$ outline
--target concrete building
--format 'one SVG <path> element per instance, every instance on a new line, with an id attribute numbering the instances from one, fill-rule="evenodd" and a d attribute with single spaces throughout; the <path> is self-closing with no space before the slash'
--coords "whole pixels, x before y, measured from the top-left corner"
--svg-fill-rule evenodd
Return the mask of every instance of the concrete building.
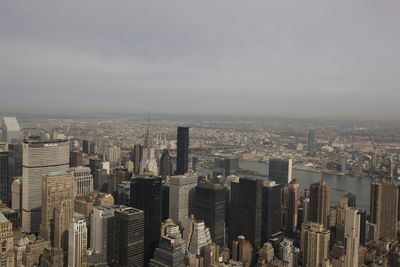
<path id="1" fill-rule="evenodd" d="M 194 206 L 195 192 L 195 188 L 197 185 L 197 177 L 194 173 L 189 175 L 184 175 L 174 176 L 170 177 L 169 196 L 169 217 L 179 224 L 184 222 L 189 215 L 193 212 Z"/>
<path id="2" fill-rule="evenodd" d="M 45 240 L 50 241 L 51 246 L 55 248 L 61 248 L 66 253 L 68 250 L 68 232 L 74 213 L 74 185 L 72 172 L 66 171 L 60 171 L 58 172 L 53 172 L 43 177 L 42 190 L 42 202 L 40 232 L 41 237 Z"/>
<path id="3" fill-rule="evenodd" d="M 3 117 L 1 122 L 2 132 L 3 141 L 12 144 L 19 143 L 21 140 L 21 129 L 17 120 L 15 117 Z"/>
<path id="4" fill-rule="evenodd" d="M 16 178 L 15 178 L 11 185 L 11 208 L 20 212 L 22 208 L 22 177 L 18 177 Z"/>
<path id="5" fill-rule="evenodd" d="M 310 190 L 309 197 L 310 199 L 308 213 L 308 220 L 316 223 L 321 224 L 327 229 L 329 228 L 329 224 L 328 217 L 330 209 L 331 189 L 329 185 L 324 181 L 319 181 L 321 182 L 310 184 Z"/>
<path id="6" fill-rule="evenodd" d="M 74 167 L 83 166 L 83 153 L 79 151 L 71 151 L 70 154 L 70 167 Z"/>
<path id="7" fill-rule="evenodd" d="M 345 229 L 345 263 L 344 267 L 359 266 L 359 259 L 360 237 L 360 223 L 361 217 L 357 209 L 351 208 L 346 208 Z"/>
<path id="8" fill-rule="evenodd" d="M 82 167 L 71 168 L 70 170 L 73 174 L 74 178 L 74 185 L 75 183 L 74 190 L 74 195 L 85 195 L 91 193 L 93 190 L 93 176 L 91 175 L 91 171 L 89 167 L 84 167 L 80 166 Z"/>
<path id="9" fill-rule="evenodd" d="M 210 228 L 211 235 L 213 242 L 221 246 L 224 245 L 225 229 L 225 212 L 226 188 L 219 184 L 215 184 L 207 182 L 199 182 L 195 189 L 195 206 L 194 213 L 196 218 L 204 221 L 206 225 Z"/>
<path id="10" fill-rule="evenodd" d="M 282 187 L 273 181 L 264 181 L 262 189 L 262 206 L 261 229 L 261 244 L 268 242 L 271 237 L 281 231 L 282 223 Z"/>
<path id="11" fill-rule="evenodd" d="M 376 235 L 377 239 L 383 239 L 390 242 L 396 240 L 397 236 L 397 229 L 398 195 L 398 191 L 392 180 L 380 179 L 371 184 L 371 196 L 370 213 L 371 223 L 376 224 Z"/>
<path id="12" fill-rule="evenodd" d="M 97 251 L 101 254 L 102 262 L 106 262 L 111 263 L 113 256 L 114 232 L 114 218 L 115 206 L 108 207 L 104 206 L 97 206 L 93 208 L 93 213 L 91 217 L 90 242 L 92 250 Z"/>
<path id="13" fill-rule="evenodd" d="M 172 159 L 171 158 L 167 149 L 164 149 L 160 159 L 160 166 L 159 171 L 160 169 L 160 175 L 164 181 L 167 177 L 173 175 Z"/>
<path id="14" fill-rule="evenodd" d="M 69 169 L 69 140 L 25 140 L 23 144 L 23 171 L 22 188 L 23 192 L 22 205 L 22 228 L 24 232 L 31 233 L 38 233 L 41 220 L 42 192 L 42 180 L 44 176 L 52 172 L 61 171 L 65 171 Z"/>
<path id="15" fill-rule="evenodd" d="M 117 266 L 121 267 L 144 266 L 144 228 L 144 212 L 138 209 L 126 207 L 115 211 L 115 220 L 114 253 L 114 261 Z"/>
<path id="16" fill-rule="evenodd" d="M 70 225 L 69 232 L 69 237 L 68 260 L 68 267 L 87 267 L 87 227 L 85 217 L 82 216 L 74 217 L 74 218 Z"/>
<path id="17" fill-rule="evenodd" d="M 202 253 L 202 248 L 209 244 L 213 243 L 212 242 L 211 236 L 209 228 L 206 227 L 203 221 L 194 221 L 190 230 L 191 236 L 190 234 L 190 239 L 188 243 L 188 252 L 192 254 L 200 255 L 204 255 Z"/>
<path id="18" fill-rule="evenodd" d="M 14 247 L 13 242 L 14 244 L 12 223 L 0 212 L 0 267 L 14 267 Z"/>
<path id="19" fill-rule="evenodd" d="M 300 188 L 299 183 L 297 179 L 293 179 L 288 186 L 283 189 L 284 191 L 284 223 L 283 227 L 287 236 L 293 236 L 296 231 L 298 224 L 298 208 Z"/>
<path id="20" fill-rule="evenodd" d="M 302 223 L 301 236 L 301 242 L 302 262 L 304 267 L 313 267 L 322 265 L 325 261 L 329 259 L 328 250 L 329 252 L 330 230 L 325 230 L 324 225 L 313 222 Z"/>
<path id="21" fill-rule="evenodd" d="M 289 184 L 292 179 L 292 159 L 284 159 L 273 158 L 269 159 L 269 180 L 274 181 L 278 184 L 285 185 Z"/>
<path id="22" fill-rule="evenodd" d="M 252 245 L 250 241 L 246 240 L 244 236 L 238 236 L 232 243 L 232 260 L 242 262 L 242 266 L 245 267 L 250 267 L 253 261 L 253 249 Z"/>
<path id="23" fill-rule="evenodd" d="M 118 205 L 122 205 L 129 206 L 130 204 L 130 189 L 131 185 L 129 181 L 124 181 L 118 185 L 117 192 L 117 203 Z"/>
<path id="24" fill-rule="evenodd" d="M 316 149 L 316 135 L 314 130 L 309 130 L 308 133 L 308 139 L 307 150 L 310 151 L 315 151 Z"/>

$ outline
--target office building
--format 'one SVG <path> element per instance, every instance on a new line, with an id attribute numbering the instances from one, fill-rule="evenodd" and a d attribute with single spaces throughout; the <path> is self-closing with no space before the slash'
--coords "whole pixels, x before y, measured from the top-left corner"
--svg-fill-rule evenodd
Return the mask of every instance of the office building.
<path id="1" fill-rule="evenodd" d="M 163 221 L 169 218 L 170 218 L 169 213 L 169 200 L 170 196 L 169 191 L 170 187 L 168 182 L 164 182 L 162 185 L 162 219 Z"/>
<path id="2" fill-rule="evenodd" d="M 360 233 L 359 235 L 360 245 L 365 247 L 366 246 L 367 228 L 367 212 L 364 210 L 358 210 L 358 214 L 360 215 Z"/>
<path id="3" fill-rule="evenodd" d="M 177 148 L 176 175 L 181 175 L 185 174 L 188 170 L 189 154 L 189 128 L 187 127 L 178 127 L 177 130 Z"/>
<path id="4" fill-rule="evenodd" d="M 310 151 L 315 151 L 316 149 L 316 135 L 314 130 L 309 130 L 308 133 L 308 139 L 307 150 Z"/>
<path id="5" fill-rule="evenodd" d="M 70 167 L 74 167 L 83 166 L 83 156 L 82 152 L 78 151 L 71 151 L 70 154 Z"/>
<path id="6" fill-rule="evenodd" d="M 118 205 L 122 205 L 129 206 L 130 204 L 130 191 L 131 183 L 128 181 L 123 181 L 118 185 L 117 192 L 117 203 Z"/>
<path id="7" fill-rule="evenodd" d="M 214 164 L 213 177 L 217 177 L 219 175 L 226 177 L 230 175 L 237 175 L 239 167 L 239 159 L 237 158 L 215 158 L 214 160 Z"/>
<path id="8" fill-rule="evenodd" d="M 278 184 L 285 185 L 289 184 L 292 179 L 292 159 L 283 159 L 271 158 L 269 161 L 269 180 L 274 181 Z"/>
<path id="9" fill-rule="evenodd" d="M 13 230 L 12 223 L 6 218 L 2 212 L 0 212 L 0 266 L 3 267 L 14 267 L 14 247 Z"/>
<path id="10" fill-rule="evenodd" d="M 383 239 L 390 242 L 394 241 L 397 237 L 397 233 L 398 191 L 395 185 L 391 180 L 383 179 L 379 179 L 371 184 L 371 190 L 370 219 L 371 223 L 376 224 L 376 235 L 378 239 Z"/>
<path id="11" fill-rule="evenodd" d="M 68 252 L 68 232 L 74 213 L 74 185 L 72 173 L 67 171 L 60 171 L 58 172 L 53 172 L 43 177 L 42 190 L 42 202 L 40 232 L 41 237 L 45 240 L 50 241 L 51 246 L 55 248 L 61 248 L 64 252 Z"/>
<path id="12" fill-rule="evenodd" d="M 106 160 L 109 161 L 112 166 L 115 166 L 120 162 L 121 158 L 121 149 L 118 147 L 114 145 L 111 145 L 107 147 L 105 152 Z"/>
<path id="13" fill-rule="evenodd" d="M 163 267 L 167 266 L 176 267 L 185 267 L 184 260 L 186 248 L 185 243 L 179 230 L 179 226 L 174 224 L 169 220 L 163 227 L 162 235 L 160 240 L 159 247 L 155 249 L 154 255 L 149 264 L 150 267 Z"/>
<path id="14" fill-rule="evenodd" d="M 70 225 L 69 232 L 68 236 L 69 236 L 68 260 L 68 267 L 87 267 L 87 233 L 87 227 L 85 217 L 79 216 L 74 218 Z"/>
<path id="15" fill-rule="evenodd" d="M 164 149 L 160 159 L 160 166 L 159 171 L 160 169 L 160 175 L 164 181 L 167 177 L 173 175 L 172 159 L 171 158 L 167 149 Z"/>
<path id="16" fill-rule="evenodd" d="M 262 244 L 261 242 L 262 238 L 261 234 L 262 224 L 262 219 L 263 181 L 257 179 L 245 178 L 240 178 L 238 182 L 231 182 L 231 194 L 230 217 L 230 232 L 229 236 L 230 240 L 238 236 L 242 235 L 246 237 L 246 239 L 250 241 L 255 249 L 259 249 Z"/>
<path id="17" fill-rule="evenodd" d="M 192 223 L 190 231 L 191 234 L 188 243 L 188 251 L 192 254 L 199 255 L 199 256 L 203 255 L 202 250 L 205 246 L 212 243 L 211 235 L 209 230 L 206 226 L 203 221 L 202 221 L 197 220 Z"/>
<path id="18" fill-rule="evenodd" d="M 23 144 L 23 170 L 22 189 L 23 193 L 22 204 L 22 231 L 29 233 L 38 233 L 41 220 L 42 192 L 42 184 L 43 176 L 56 171 L 65 171 L 69 169 L 69 141 L 65 140 L 25 140 Z"/>
<path id="19" fill-rule="evenodd" d="M 170 177 L 169 196 L 169 217 L 179 224 L 184 222 L 188 216 L 192 214 L 194 209 L 195 189 L 197 185 L 197 176 L 194 174 L 185 175 L 173 176 Z"/>
<path id="20" fill-rule="evenodd" d="M 288 239 L 284 239 L 284 241 L 280 243 L 279 247 L 278 258 L 287 264 L 286 266 L 289 267 L 297 267 L 298 265 L 298 259 L 300 251 L 299 248 L 295 248 L 293 241 Z"/>
<path id="21" fill-rule="evenodd" d="M 19 212 L 21 212 L 22 206 L 22 177 L 16 177 L 12 183 L 11 188 L 11 208 Z"/>
<path id="22" fill-rule="evenodd" d="M 226 191 L 225 187 L 219 184 L 215 184 L 207 182 L 199 182 L 195 189 L 195 206 L 194 213 L 196 218 L 204 221 L 206 225 L 210 228 L 211 236 L 214 243 L 221 246 L 224 245 L 225 219 L 225 205 Z"/>
<path id="23" fill-rule="evenodd" d="M 288 186 L 284 188 L 284 222 L 283 227 L 287 236 L 293 236 L 296 231 L 298 223 L 298 215 L 299 191 L 300 189 L 298 179 L 293 179 Z"/>
<path id="24" fill-rule="evenodd" d="M 21 129 L 17 120 L 15 117 L 3 117 L 1 122 L 2 132 L 3 142 L 6 142 L 11 144 L 15 144 L 20 142 L 21 140 Z"/>
<path id="25" fill-rule="evenodd" d="M 310 199 L 308 213 L 308 220 L 316 223 L 321 224 L 327 229 L 329 228 L 329 223 L 328 218 L 330 209 L 331 189 L 329 185 L 324 181 L 319 181 L 321 182 L 314 183 L 310 185 L 310 189 L 309 196 Z"/>
<path id="26" fill-rule="evenodd" d="M 360 237 L 360 226 L 361 220 L 360 222 L 361 217 L 357 210 L 353 208 L 346 208 L 345 229 L 345 263 L 344 267 L 359 266 L 359 259 Z"/>
<path id="27" fill-rule="evenodd" d="M 301 242 L 302 262 L 304 267 L 314 267 L 322 265 L 325 261 L 329 259 L 328 251 L 329 251 L 330 232 L 321 224 L 313 222 L 302 223 L 301 236 Z"/>
<path id="28" fill-rule="evenodd" d="M 22 176 L 22 144 L 20 143 L 18 144 L 8 144 L 8 149 L 9 157 L 8 161 L 9 167 L 9 176 L 12 180 L 13 178 Z"/>
<path id="29" fill-rule="evenodd" d="M 349 207 L 356 208 L 356 195 L 351 193 L 347 193 L 349 194 L 346 194 L 347 202 L 347 206 Z"/>
<path id="30" fill-rule="evenodd" d="M 82 152 L 88 154 L 90 154 L 90 143 L 91 145 L 90 141 L 86 140 L 82 140 Z"/>
<path id="31" fill-rule="evenodd" d="M 242 262 L 242 266 L 245 267 L 250 267 L 253 261 L 253 249 L 252 245 L 250 241 L 246 240 L 244 236 L 238 236 L 237 239 L 233 240 L 232 245 L 232 258 L 233 260 Z"/>
<path id="32" fill-rule="evenodd" d="M 270 238 L 281 230 L 282 222 L 282 187 L 273 181 L 264 181 L 262 189 L 262 207 L 261 230 L 261 244 L 268 242 Z"/>
<path id="33" fill-rule="evenodd" d="M 134 173 L 135 175 L 139 175 L 140 173 L 140 168 L 141 170 L 140 163 L 142 162 L 143 154 L 143 146 L 135 143 L 133 153 L 132 152 L 131 156 L 132 154 L 131 159 L 134 163 Z"/>
<path id="34" fill-rule="evenodd" d="M 144 238 L 144 259 L 146 266 L 153 256 L 153 253 L 160 240 L 160 234 L 162 211 L 161 197 L 162 193 L 161 189 L 162 183 L 161 177 L 139 177 L 131 179 L 131 207 L 144 211 L 144 229 L 145 233 Z"/>
<path id="35" fill-rule="evenodd" d="M 71 168 L 70 170 L 72 173 L 74 177 L 74 185 L 75 183 L 74 190 L 74 195 L 85 195 L 90 193 L 93 192 L 93 176 L 92 176 L 90 171 L 91 171 L 89 167 L 77 167 L 75 168 Z"/>
<path id="36" fill-rule="evenodd" d="M 127 208 L 122 208 L 115 211 L 115 223 L 114 230 L 115 228 L 114 243 L 114 262 L 118 267 L 144 266 L 144 236 L 145 232 L 144 219 L 144 212 L 135 208 L 125 207 Z"/>
<path id="37" fill-rule="evenodd" d="M 9 172 L 9 161 L 8 163 L 9 157 L 8 144 L 6 143 L 0 143 L 0 200 L 4 203 L 10 206 L 11 202 L 11 186 L 12 180 L 10 179 Z"/>

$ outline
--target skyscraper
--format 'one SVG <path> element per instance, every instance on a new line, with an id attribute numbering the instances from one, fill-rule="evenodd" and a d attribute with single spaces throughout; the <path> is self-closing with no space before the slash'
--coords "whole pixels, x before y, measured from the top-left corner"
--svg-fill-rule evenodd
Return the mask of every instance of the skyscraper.
<path id="1" fill-rule="evenodd" d="M 310 151 L 315 151 L 316 147 L 316 139 L 315 141 L 316 137 L 315 132 L 314 130 L 309 130 L 308 135 L 308 141 L 307 150 Z"/>
<path id="2" fill-rule="evenodd" d="M 177 162 L 176 173 L 177 175 L 181 175 L 185 174 L 188 170 L 189 154 L 189 128 L 187 127 L 178 127 L 177 132 Z"/>
<path id="3" fill-rule="evenodd" d="M 229 237 L 231 241 L 238 236 L 242 235 L 246 237 L 253 245 L 257 249 L 261 247 L 262 210 L 263 190 L 263 182 L 260 180 L 248 178 L 240 178 L 239 183 L 235 182 L 231 182 L 231 195 L 230 218 L 230 232 Z"/>
<path id="4" fill-rule="evenodd" d="M 144 229 L 145 233 L 144 238 L 144 256 L 145 264 L 146 266 L 153 256 L 153 252 L 158 245 L 160 238 L 162 210 L 162 190 L 162 184 L 161 177 L 138 177 L 131 180 L 131 206 L 137 209 L 144 211 Z"/>
<path id="5" fill-rule="evenodd" d="M 113 256 L 114 232 L 114 218 L 115 206 L 108 207 L 104 206 L 97 206 L 93 208 L 93 213 L 91 217 L 90 239 L 91 247 L 94 250 L 99 251 L 100 256 L 103 262 L 111 263 Z"/>
<path id="6" fill-rule="evenodd" d="M 88 154 L 90 153 L 90 141 L 86 140 L 82 140 L 82 152 Z"/>
<path id="7" fill-rule="evenodd" d="M 91 171 L 89 167 L 75 167 L 77 168 L 72 168 L 70 169 L 72 173 L 73 173 L 75 186 L 74 187 L 74 195 L 85 195 L 91 193 L 93 190 L 93 176 L 92 176 L 90 171 Z"/>
<path id="8" fill-rule="evenodd" d="M 194 208 L 195 188 L 197 185 L 197 176 L 190 174 L 186 175 L 172 176 L 170 177 L 169 198 L 169 217 L 179 224 L 184 222 L 188 216 L 192 213 Z"/>
<path id="9" fill-rule="evenodd" d="M 269 180 L 275 181 L 278 184 L 285 185 L 289 184 L 292 179 L 292 159 L 281 159 L 273 158 L 269 160 Z"/>
<path id="10" fill-rule="evenodd" d="M 160 159 L 160 175 L 162 178 L 164 180 L 173 174 L 172 161 L 167 149 L 164 149 Z"/>
<path id="11" fill-rule="evenodd" d="M 320 224 L 322 224 L 327 230 L 329 226 L 328 217 L 330 209 L 330 204 L 331 190 L 329 185 L 324 181 L 319 181 L 321 182 L 310 184 L 310 199 L 308 213 L 308 220 Z"/>
<path id="12" fill-rule="evenodd" d="M 142 162 L 143 154 L 143 146 L 138 144 L 135 144 L 131 159 L 134 163 L 134 173 L 135 175 L 139 175 L 141 167 L 140 166 L 141 160 Z"/>
<path id="13" fill-rule="evenodd" d="M 237 239 L 233 240 L 232 245 L 232 259 L 243 263 L 242 267 L 247 267 L 251 266 L 253 260 L 252 255 L 253 257 L 253 248 L 251 242 L 248 241 L 250 240 L 246 240 L 244 236 L 238 236 Z"/>
<path id="14" fill-rule="evenodd" d="M 42 206 L 41 213 L 42 211 L 40 230 L 41 237 L 50 242 L 51 246 L 55 248 L 61 248 L 64 252 L 68 252 L 68 231 L 73 217 L 74 209 L 74 193 L 73 189 L 74 185 L 72 173 L 65 171 L 60 171 L 58 172 L 53 172 L 43 177 L 42 194 Z"/>
<path id="15" fill-rule="evenodd" d="M 328 254 L 329 246 L 330 234 L 329 230 L 325 230 L 324 226 L 320 224 L 313 222 L 302 223 L 301 236 L 301 249 L 303 257 L 303 265 L 301 266 L 310 267 L 321 266 L 325 260 L 327 260 L 329 255 Z"/>
<path id="16" fill-rule="evenodd" d="M 191 254 L 202 255 L 202 249 L 207 245 L 212 243 L 211 236 L 209 229 L 210 228 L 207 228 L 203 221 L 194 221 L 192 225 L 191 224 L 190 234 L 191 232 L 190 238 L 188 242 L 188 250 Z"/>
<path id="17" fill-rule="evenodd" d="M 268 242 L 270 238 L 281 230 L 282 220 L 282 187 L 273 181 L 265 181 L 262 188 L 262 209 L 261 232 L 261 244 Z"/>
<path id="18" fill-rule="evenodd" d="M 115 211 L 115 223 L 114 230 L 115 228 L 114 243 L 114 262 L 118 267 L 144 266 L 144 236 L 145 232 L 144 221 L 144 212 L 135 208 L 125 207 L 127 208 L 122 208 Z"/>
<path id="19" fill-rule="evenodd" d="M 52 172 L 69 170 L 69 153 L 70 149 L 68 140 L 25 140 L 23 146 L 23 176 L 22 185 L 23 189 L 22 208 L 22 230 L 28 233 L 39 232 L 39 226 L 41 219 L 42 193 L 42 184 L 43 176 Z"/>
<path id="20" fill-rule="evenodd" d="M 68 236 L 69 234 L 68 260 L 68 267 L 87 267 L 87 227 L 85 218 L 83 217 L 75 217 L 70 225 Z"/>
<path id="21" fill-rule="evenodd" d="M 10 206 L 11 202 L 11 185 L 12 181 L 9 176 L 9 161 L 8 163 L 9 158 L 8 145 L 7 143 L 0 143 L 0 200 L 4 203 Z"/>
<path id="22" fill-rule="evenodd" d="M 15 144 L 20 142 L 21 140 L 21 129 L 16 118 L 14 117 L 3 117 L 1 122 L 2 130 L 3 141 L 11 144 Z"/>
<path id="23" fill-rule="evenodd" d="M 345 229 L 345 267 L 359 266 L 358 258 L 359 260 L 359 255 L 358 255 L 360 244 L 360 215 L 356 209 L 352 208 L 346 208 Z"/>
<path id="24" fill-rule="evenodd" d="M 207 182 L 199 182 L 195 189 L 195 206 L 194 213 L 196 218 L 204 221 L 206 225 L 210 228 L 211 235 L 213 242 L 221 246 L 224 245 L 225 219 L 225 205 L 226 191 L 225 187 L 219 184 L 215 184 Z"/>
<path id="25" fill-rule="evenodd" d="M 379 179 L 371 184 L 371 196 L 370 213 L 371 223 L 376 225 L 377 232 L 376 234 L 378 239 L 384 239 L 389 242 L 394 241 L 397 237 L 397 223 L 398 201 L 398 191 L 395 185 L 391 180 L 383 179 Z"/>
<path id="26" fill-rule="evenodd" d="M 284 188 L 285 191 L 284 196 L 284 200 L 285 218 L 284 227 L 286 234 L 286 235 L 291 236 L 295 233 L 297 228 L 298 222 L 298 214 L 299 192 L 299 183 L 297 179 L 293 179 L 289 184 L 288 186 Z"/>

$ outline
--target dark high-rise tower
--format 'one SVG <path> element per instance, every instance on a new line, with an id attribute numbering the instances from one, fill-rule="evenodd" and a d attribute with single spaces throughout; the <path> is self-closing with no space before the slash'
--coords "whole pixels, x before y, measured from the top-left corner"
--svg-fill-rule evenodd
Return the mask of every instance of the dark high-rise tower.
<path id="1" fill-rule="evenodd" d="M 268 242 L 272 235 L 276 234 L 281 230 L 282 218 L 282 186 L 275 183 L 276 182 L 270 181 L 272 182 L 264 182 L 262 189 L 262 213 L 261 236 L 261 244 Z"/>
<path id="2" fill-rule="evenodd" d="M 224 235 L 225 213 L 225 206 L 226 190 L 223 186 L 219 184 L 215 184 L 207 182 L 199 182 L 198 186 L 195 189 L 195 216 L 196 218 L 205 222 L 206 226 L 210 228 L 211 235 L 213 242 L 221 246 L 224 245 Z"/>
<path id="3" fill-rule="evenodd" d="M 324 181 L 319 181 L 321 182 L 310 184 L 310 196 L 309 209 L 308 220 L 323 225 L 326 230 L 329 226 L 328 218 L 330 207 L 330 202 L 331 190 L 329 185 Z"/>
<path id="4" fill-rule="evenodd" d="M 116 210 L 114 214 L 115 218 L 114 239 L 114 259 L 116 266 L 124 267 L 137 266 L 146 266 L 143 264 L 144 258 L 144 254 L 143 250 L 144 248 L 144 212 L 140 210 L 128 207 L 124 207 Z"/>
<path id="5" fill-rule="evenodd" d="M 177 132 L 177 163 L 176 173 L 177 175 L 181 175 L 185 174 L 188 170 L 189 152 L 189 128 L 187 127 L 178 127 Z"/>
<path id="6" fill-rule="evenodd" d="M 168 151 L 167 149 L 164 149 L 160 159 L 160 176 L 164 179 L 167 177 L 171 176 L 173 173 L 172 165 L 172 161 Z"/>
<path id="7" fill-rule="evenodd" d="M 153 256 L 153 252 L 158 245 L 160 240 L 162 217 L 162 184 L 161 177 L 139 177 L 131 179 L 131 206 L 144 211 L 145 216 L 144 231 L 145 229 L 144 244 L 144 258 L 145 264 L 146 266 Z"/>
<path id="8" fill-rule="evenodd" d="M 134 173 L 135 175 L 139 175 L 140 171 L 140 165 L 142 160 L 143 154 L 143 146 L 138 144 L 135 144 L 134 146 L 134 150 L 131 159 L 134 163 Z"/>
<path id="9" fill-rule="evenodd" d="M 261 180 L 246 178 L 240 178 L 239 183 L 235 182 L 231 182 L 231 195 L 230 218 L 230 234 L 229 236 L 230 240 L 234 240 L 237 236 L 242 235 L 246 237 L 252 243 L 255 248 L 261 248 L 261 236 L 262 214 L 262 198 L 263 184 Z"/>
<path id="10" fill-rule="evenodd" d="M 379 179 L 371 184 L 371 199 L 370 210 L 371 222 L 376 225 L 376 234 L 378 239 L 384 239 L 390 242 L 396 239 L 397 233 L 398 192 L 397 188 L 391 180 L 383 179 Z"/>
<path id="11" fill-rule="evenodd" d="M 315 141 L 316 137 L 315 132 L 314 130 L 310 130 L 308 133 L 308 141 L 307 150 L 310 151 L 314 151 L 316 148 L 316 139 Z"/>
<path id="12" fill-rule="evenodd" d="M 284 225 L 283 225 L 287 236 L 293 236 L 297 228 L 298 222 L 298 210 L 299 194 L 300 186 L 299 188 L 299 183 L 297 179 L 293 179 L 288 186 L 284 188 Z"/>
<path id="13" fill-rule="evenodd" d="M 0 143 L 0 200 L 4 203 L 10 206 L 11 202 L 11 180 L 9 176 L 9 160 L 8 162 L 9 157 L 8 144 L 6 143 Z"/>
<path id="14" fill-rule="evenodd" d="M 82 152 L 88 154 L 90 153 L 90 142 L 87 140 L 82 140 Z"/>
<path id="15" fill-rule="evenodd" d="M 285 185 L 289 184 L 292 179 L 292 159 L 285 159 L 271 158 L 269 161 L 269 180 L 275 181 L 276 183 L 281 185 Z"/>

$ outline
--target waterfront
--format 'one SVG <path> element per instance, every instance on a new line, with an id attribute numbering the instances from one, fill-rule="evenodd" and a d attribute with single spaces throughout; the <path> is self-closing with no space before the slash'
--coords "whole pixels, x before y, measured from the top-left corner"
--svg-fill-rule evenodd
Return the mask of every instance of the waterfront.
<path id="1" fill-rule="evenodd" d="M 351 193 L 356 194 L 356 204 L 357 208 L 367 210 L 369 213 L 370 199 L 370 186 L 374 178 L 368 177 L 358 177 L 343 175 L 337 175 L 326 173 L 321 173 L 299 170 L 293 170 L 293 178 L 299 179 L 300 186 L 303 190 L 308 189 L 310 184 L 322 180 L 326 181 L 332 188 L 331 201 L 331 205 L 336 205 L 344 194 Z M 248 169 L 263 174 L 264 174 L 265 179 L 268 171 L 268 166 L 266 162 L 252 161 L 240 160 L 239 167 L 243 169 Z M 397 180 L 395 183 L 398 184 Z"/>

